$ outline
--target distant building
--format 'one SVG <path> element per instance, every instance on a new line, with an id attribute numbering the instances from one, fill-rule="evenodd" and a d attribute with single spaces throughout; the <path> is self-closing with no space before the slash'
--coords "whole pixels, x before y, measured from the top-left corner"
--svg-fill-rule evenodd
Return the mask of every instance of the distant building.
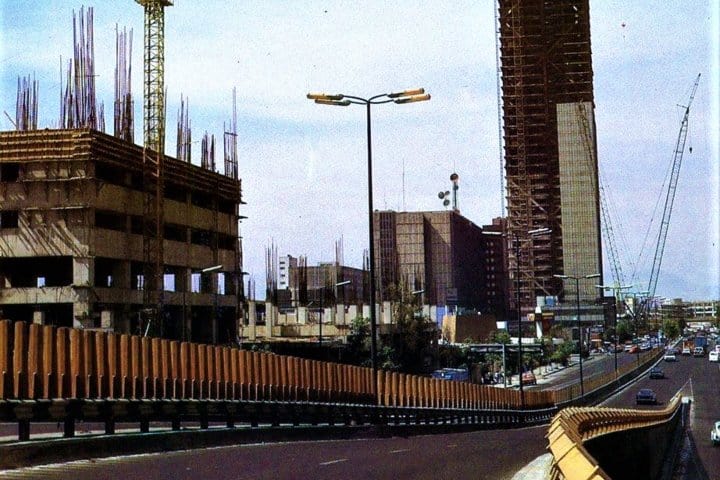
<path id="1" fill-rule="evenodd" d="M 392 287 L 402 283 L 422 296 L 422 303 L 436 306 L 441 320 L 446 306 L 450 309 L 473 310 L 495 313 L 505 301 L 498 298 L 503 287 L 497 287 L 502 281 L 498 277 L 502 273 L 501 247 L 493 247 L 492 261 L 486 262 L 486 245 L 495 245 L 495 239 L 487 240 L 482 229 L 456 211 L 442 211 L 414 212 L 374 211 L 375 235 L 375 264 L 379 293 L 379 300 L 390 299 Z M 490 295 L 487 290 L 488 276 L 491 284 L 496 283 Z M 499 262 L 496 270 L 492 262 Z"/>
<path id="2" fill-rule="evenodd" d="M 286 255 L 279 258 L 278 263 L 278 275 L 277 284 L 279 290 L 285 290 L 290 288 L 290 269 L 297 268 L 298 262 L 298 258 L 290 255 Z"/>

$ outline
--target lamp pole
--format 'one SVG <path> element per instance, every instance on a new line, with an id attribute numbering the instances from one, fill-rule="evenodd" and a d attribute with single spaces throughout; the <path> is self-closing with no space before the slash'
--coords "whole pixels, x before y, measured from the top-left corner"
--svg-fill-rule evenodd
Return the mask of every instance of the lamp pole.
<path id="1" fill-rule="evenodd" d="M 516 289 L 518 340 L 518 375 L 521 409 L 524 409 L 525 404 L 524 397 L 523 378 L 522 380 L 523 368 L 522 330 L 521 296 L 520 285 L 520 239 L 518 231 L 513 232 L 515 246 L 516 266 Z M 532 229 L 527 232 L 528 237 L 538 236 L 548 234 L 552 232 L 551 228 L 541 227 L 543 228 Z"/>
<path id="2" fill-rule="evenodd" d="M 370 312 L 371 346 L 371 365 L 373 373 L 373 391 L 377 385 L 377 342 L 375 278 L 374 233 L 373 209 L 372 174 L 371 114 L 371 106 L 376 104 L 395 103 L 400 104 L 426 101 L 430 99 L 430 95 L 425 93 L 423 87 L 396 92 L 379 94 L 366 99 L 361 97 L 342 94 L 308 93 L 306 97 L 318 104 L 340 106 L 348 106 L 352 104 L 366 105 L 367 139 L 368 204 L 369 240 L 369 254 Z"/>
<path id="3" fill-rule="evenodd" d="M 632 285 L 627 285 L 623 286 L 617 285 L 612 286 L 600 285 L 595 285 L 596 288 L 603 290 L 613 290 L 614 301 L 615 303 L 613 311 L 613 331 L 614 333 L 613 338 L 614 362 L 615 376 L 617 381 L 618 364 L 617 359 L 618 338 L 617 329 L 617 319 L 618 311 L 617 307 L 619 299 L 620 290 L 632 288 Z"/>
<path id="4" fill-rule="evenodd" d="M 579 280 L 582 278 L 588 279 L 601 277 L 599 273 L 582 276 L 556 275 L 553 277 L 564 279 L 571 279 L 575 281 L 576 285 L 576 317 L 579 336 L 579 367 L 580 377 L 581 399 L 584 399 L 584 382 L 583 375 L 582 352 L 583 340 L 581 318 L 579 286 Z"/>

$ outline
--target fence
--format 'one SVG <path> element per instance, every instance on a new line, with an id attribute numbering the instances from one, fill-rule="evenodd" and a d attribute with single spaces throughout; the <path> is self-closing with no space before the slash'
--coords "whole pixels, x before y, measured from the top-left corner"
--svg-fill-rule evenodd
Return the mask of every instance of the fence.
<path id="1" fill-rule="evenodd" d="M 121 334 L 65 328 L 0 320 L 0 399 L 104 399 L 306 401 L 334 403 L 353 403 L 394 407 L 419 407 L 473 409 L 521 409 L 519 391 L 390 372 L 379 371 L 375 385 L 372 370 L 368 368 L 224 347 Z M 526 391 L 524 408 L 541 409 L 554 406 L 555 398 L 551 391 Z"/>

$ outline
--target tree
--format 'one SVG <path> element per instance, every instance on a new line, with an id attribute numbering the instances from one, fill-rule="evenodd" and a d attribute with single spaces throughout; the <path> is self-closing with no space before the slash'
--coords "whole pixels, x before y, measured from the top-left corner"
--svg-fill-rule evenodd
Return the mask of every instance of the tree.
<path id="1" fill-rule="evenodd" d="M 677 321 L 671 320 L 665 320 L 663 324 L 663 330 L 666 337 L 671 339 L 680 336 L 680 328 Z"/>
<path id="2" fill-rule="evenodd" d="M 430 354 L 432 345 L 437 336 L 437 330 L 435 324 L 427 317 L 422 316 L 419 301 L 404 285 L 391 287 L 388 292 L 392 303 L 393 326 L 390 333 L 382 338 L 383 345 L 379 352 L 380 364 L 385 366 L 389 369 L 415 373 L 422 372 L 424 369 L 426 356 Z"/>
<path id="3" fill-rule="evenodd" d="M 369 320 L 360 316 L 358 316 L 351 321 L 350 327 L 350 331 L 347 337 L 347 352 L 352 363 L 363 365 L 370 365 L 369 355 L 370 347 L 370 335 Z"/>

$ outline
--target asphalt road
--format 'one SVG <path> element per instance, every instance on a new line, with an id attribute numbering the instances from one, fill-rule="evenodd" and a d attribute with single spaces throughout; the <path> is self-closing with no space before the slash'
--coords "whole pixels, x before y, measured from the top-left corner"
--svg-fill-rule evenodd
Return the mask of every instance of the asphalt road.
<path id="1" fill-rule="evenodd" d="M 45 479 L 190 479 L 202 478 L 223 480 L 236 479 L 343 479 L 351 480 L 384 479 L 509 479 L 528 462 L 545 453 L 547 427 L 534 427 L 517 430 L 499 430 L 454 434 L 327 442 L 301 442 L 216 448 L 76 462 L 0 472 L 0 478 Z"/>
<path id="2" fill-rule="evenodd" d="M 720 381 L 720 364 L 708 361 L 707 356 L 700 358 L 685 356 L 677 356 L 678 362 L 661 362 L 657 365 L 663 369 L 666 379 L 649 379 L 647 375 L 634 384 L 627 387 L 617 395 L 609 399 L 602 405 L 613 407 L 630 407 L 642 409 L 655 409 L 664 407 L 677 392 L 692 399 L 690 418 L 690 445 L 685 446 L 691 450 L 684 454 L 692 457 L 690 461 L 691 471 L 681 478 L 690 479 L 703 478 L 697 473 L 693 473 L 692 468 L 704 469 L 710 478 L 720 478 L 720 447 L 713 447 L 710 441 L 710 431 L 713 423 L 720 419 L 720 397 L 717 392 Z M 657 394 L 659 405 L 655 406 L 644 405 L 635 406 L 635 395 L 640 388 L 650 388 Z M 697 460 L 701 463 L 701 467 L 692 467 L 692 463 Z"/>

